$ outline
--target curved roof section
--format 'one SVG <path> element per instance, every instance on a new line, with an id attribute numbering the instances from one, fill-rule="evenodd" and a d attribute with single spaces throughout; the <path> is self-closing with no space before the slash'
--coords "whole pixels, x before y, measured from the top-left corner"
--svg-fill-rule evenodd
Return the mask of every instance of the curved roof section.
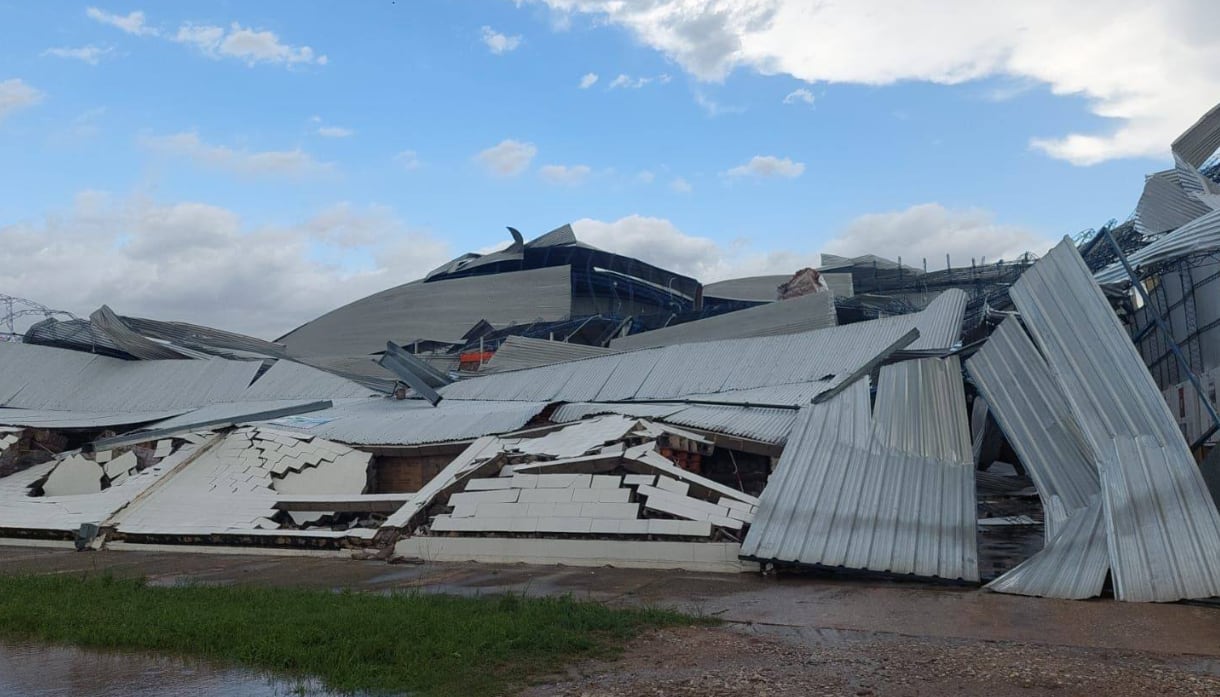
<path id="1" fill-rule="evenodd" d="M 349 356 L 368 355 L 384 350 L 386 340 L 402 343 L 423 338 L 462 344 L 461 336 L 482 318 L 495 325 L 564 319 L 571 313 L 571 270 L 567 265 L 547 268 L 428 282 L 416 281 L 383 291 L 341 307 L 303 325 L 278 340 L 292 356 Z"/>

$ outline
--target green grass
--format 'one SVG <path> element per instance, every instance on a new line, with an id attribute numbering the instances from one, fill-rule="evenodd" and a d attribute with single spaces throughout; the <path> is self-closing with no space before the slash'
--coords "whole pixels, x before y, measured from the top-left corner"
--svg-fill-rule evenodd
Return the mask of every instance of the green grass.
<path id="1" fill-rule="evenodd" d="M 566 598 L 524 598 L 517 596 L 460 597 L 411 593 L 386 595 L 242 586 L 150 588 L 141 581 L 100 577 L 0 576 L 0 637 L 41 641 L 101 649 L 150 650 L 207 659 L 262 670 L 286 677 L 318 677 L 332 690 L 398 694 L 449 695 L 502 695 L 579 659 L 612 656 L 633 637 L 647 628 L 700 623 L 699 619 L 658 610 L 622 610 Z"/>

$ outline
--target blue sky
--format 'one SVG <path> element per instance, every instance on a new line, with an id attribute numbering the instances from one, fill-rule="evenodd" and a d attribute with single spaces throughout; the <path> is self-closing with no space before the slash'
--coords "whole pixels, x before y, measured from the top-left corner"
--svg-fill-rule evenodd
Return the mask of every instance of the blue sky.
<path id="1" fill-rule="evenodd" d="M 1041 15 L 962 17 L 960 28 L 1012 43 L 1002 59 L 975 45 L 912 45 L 872 27 L 827 60 L 780 35 L 782 27 L 809 21 L 809 41 L 833 31 L 822 47 L 858 26 L 849 9 L 811 17 L 771 0 L 787 22 L 767 30 L 724 0 L 706 18 L 668 6 L 683 0 L 643 0 L 638 14 L 591 0 L 451 3 L 193 2 L 134 4 L 0 3 L 0 234 L 18 271 L 0 271 L 0 290 L 82 313 L 108 301 L 123 313 L 165 315 L 270 335 L 345 300 L 416 277 L 448 256 L 505 242 L 505 224 L 535 235 L 572 220 L 594 242 L 707 277 L 793 270 L 822 250 L 917 256 L 1010 255 L 1132 212 L 1146 173 L 1168 166 L 1168 142 L 1215 98 L 1170 94 L 1155 74 L 1121 90 L 1104 57 L 1106 42 L 1122 40 L 1122 26 L 1071 56 L 1035 61 Z M 1106 137 L 1126 127 L 1135 133 L 1080 148 L 1037 144 L 1077 134 Z M 248 243 L 251 268 L 229 279 L 224 260 Z M 52 281 L 58 267 L 74 274 L 82 285 L 68 293 Z M 264 273 L 295 274 L 300 280 L 262 279 L 253 259 L 271 259 Z M 1161 97 L 1169 117 L 1141 105 Z M 118 271 L 143 268 L 139 283 Z M 100 257 L 110 275 L 89 271 Z"/>

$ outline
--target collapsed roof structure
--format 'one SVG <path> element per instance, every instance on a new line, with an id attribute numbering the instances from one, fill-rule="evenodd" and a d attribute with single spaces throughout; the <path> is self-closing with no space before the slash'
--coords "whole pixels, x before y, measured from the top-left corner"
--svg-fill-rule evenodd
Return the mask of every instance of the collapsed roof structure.
<path id="1" fill-rule="evenodd" d="M 365 557 L 633 566 L 729 571 L 776 567 L 937 579 L 1009 593 L 1076 599 L 1111 593 L 1121 601 L 1163 601 L 1220 596 L 1220 513 L 1198 462 L 1206 444 L 1180 410 L 1187 388 L 1169 381 L 1198 374 L 1214 389 L 1210 319 L 1200 325 L 1201 299 L 1166 291 L 1186 260 L 1216 252 L 1206 226 L 1219 190 L 1204 164 L 1220 140 L 1220 116 L 1214 110 L 1174 144 L 1175 170 L 1151 176 L 1133 221 L 1074 244 L 1067 239 L 1043 257 L 930 271 L 875 257 L 824 257 L 822 268 L 708 284 L 584 244 L 567 225 L 528 242 L 514 229 L 512 245 L 489 255 L 464 254 L 415 281 L 340 307 L 271 342 L 192 325 L 123 316 L 104 306 L 87 319 L 47 319 L 28 330 L 23 344 L 0 344 L 0 539 L 54 541 L 95 549 L 162 544 L 250 549 L 343 550 Z M 992 559 L 988 544 L 1009 529 L 1031 545 L 1017 558 Z M 1183 358 L 1173 373 L 1163 369 L 1162 350 Z M 1216 401 L 1191 385 L 1194 400 Z"/>

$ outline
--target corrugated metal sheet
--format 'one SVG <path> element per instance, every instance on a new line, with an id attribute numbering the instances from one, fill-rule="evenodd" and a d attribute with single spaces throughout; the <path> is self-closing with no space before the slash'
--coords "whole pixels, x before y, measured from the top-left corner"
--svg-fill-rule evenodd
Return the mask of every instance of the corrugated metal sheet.
<path id="1" fill-rule="evenodd" d="M 1210 110 L 1173 142 L 1171 148 L 1173 153 L 1195 167 L 1199 167 L 1213 154 L 1220 148 L 1220 104 Z"/>
<path id="2" fill-rule="evenodd" d="M 318 404 L 318 400 L 304 399 L 283 399 L 278 400 L 243 401 L 236 403 L 224 403 L 205 406 L 149 425 L 147 430 L 159 430 L 172 429 L 202 423 L 214 423 L 220 420 L 236 424 L 249 423 L 252 415 L 288 408 L 299 407 L 311 404 Z M 327 401 L 321 401 L 322 405 Z"/>
<path id="3" fill-rule="evenodd" d="M 561 423 L 577 421 L 588 416 L 611 413 L 657 420 L 682 426 L 687 426 L 773 444 L 782 444 L 787 438 L 797 415 L 797 410 L 753 407 L 712 406 L 671 404 L 613 404 L 577 403 L 564 405 L 551 416 L 552 420 Z"/>
<path id="4" fill-rule="evenodd" d="M 571 314 L 571 269 L 567 265 L 547 268 L 424 283 L 417 281 L 383 291 L 327 313 L 279 339 L 293 356 L 350 356 L 367 355 L 382 351 L 387 340 L 402 344 L 417 339 L 443 340 L 461 343 L 460 337 L 478 321 L 484 319 L 498 326 L 542 320 L 562 320 Z"/>
<path id="5" fill-rule="evenodd" d="M 620 441 L 640 423 L 633 418 L 612 414 L 580 422 L 552 432 L 540 437 L 523 439 L 515 448 L 522 453 L 551 455 L 559 458 L 580 456 L 609 443 Z"/>
<path id="6" fill-rule="evenodd" d="M 531 402 L 517 403 L 442 402 L 435 408 L 419 400 L 372 399 L 346 402 L 329 409 L 308 413 L 309 420 L 328 420 L 310 428 L 286 425 L 275 426 L 350 444 L 381 445 L 411 445 L 471 439 L 486 435 L 504 433 L 520 429 L 543 410 L 548 404 Z"/>
<path id="7" fill-rule="evenodd" d="M 0 424 L 38 428 L 63 429 L 95 429 L 148 423 L 163 420 L 181 414 L 183 410 L 176 410 L 149 412 L 89 412 L 21 409 L 0 409 Z"/>
<path id="8" fill-rule="evenodd" d="M 836 385 L 916 326 L 922 335 L 912 347 L 929 348 L 949 347 L 959 339 L 966 294 L 955 290 L 944 293 L 923 312 L 790 335 L 713 341 L 641 350 L 532 369 L 507 372 L 470 379 L 442 388 L 441 393 L 448 400 L 500 400 L 581 402 L 677 399 L 694 395 L 719 396 L 737 391 L 821 382 L 820 391 Z M 753 398 L 756 404 L 780 404 Z"/>
<path id="9" fill-rule="evenodd" d="M 827 403 L 802 408 L 783 454 L 760 499 L 758 514 L 742 545 L 742 557 L 954 579 L 977 580 L 973 467 L 910 454 L 886 447 L 874 431 L 874 422 L 869 413 L 868 383 L 861 380 Z M 948 397 L 887 394 L 885 399 L 911 399 L 911 407 Z M 897 434 L 921 427 L 916 424 L 888 424 L 881 432 Z M 965 420 L 965 404 L 960 405 L 961 419 Z M 893 413 L 888 406 L 881 406 L 881 413 Z"/>
<path id="10" fill-rule="evenodd" d="M 833 294 L 825 291 L 788 300 L 771 303 L 628 336 L 613 340 L 610 345 L 616 349 L 627 350 L 724 339 L 792 334 L 835 326 L 837 322 Z"/>
<path id="11" fill-rule="evenodd" d="M 1066 599 L 1084 599 L 1098 596 L 1102 592 L 1109 565 L 1106 534 L 1100 498 L 1096 496 L 1089 505 L 1070 516 L 1057 534 L 1045 548 L 988 585 L 989 589 L 1000 592 Z"/>
<path id="12" fill-rule="evenodd" d="M 344 378 L 292 361 L 281 359 L 251 385 L 242 395 L 242 400 L 270 400 L 337 399 L 367 397 L 377 394 L 374 390 Z"/>
<path id="13" fill-rule="evenodd" d="M 480 372 L 489 373 L 537 367 L 587 358 L 614 354 L 620 352 L 614 349 L 517 336 L 508 336 L 492 357 L 482 368 Z"/>
<path id="14" fill-rule="evenodd" d="M 151 360 L 177 360 L 194 357 L 167 345 L 156 342 L 134 331 L 108 306 L 104 305 L 90 315 L 90 322 L 97 330 L 110 338 L 113 343 L 132 356 L 140 359 Z"/>
<path id="15" fill-rule="evenodd" d="M 1128 255 L 1129 262 L 1136 268 L 1177 258 L 1185 255 L 1205 252 L 1220 249 L 1220 211 L 1212 211 L 1193 220 L 1171 233 Z M 1112 283 L 1128 280 L 1128 275 L 1118 262 L 1097 272 L 1096 277 L 1097 281 L 1103 283 Z"/>
<path id="16" fill-rule="evenodd" d="M 1167 601 L 1220 595 L 1220 517 L 1164 399 L 1071 241 L 1066 238 L 1021 277 L 1010 293 L 1060 385 L 1085 440 L 1098 455 L 1115 590 L 1118 599 Z"/>
<path id="17" fill-rule="evenodd" d="M 711 299 L 763 302 L 777 301 L 778 296 L 778 287 L 792 279 L 792 274 L 747 277 L 725 280 L 705 285 L 703 291 L 705 301 Z M 824 273 L 820 276 L 825 280 L 830 291 L 837 297 L 852 297 L 854 293 L 853 286 L 853 278 L 851 273 Z"/>
<path id="18" fill-rule="evenodd" d="M 257 362 L 214 360 L 126 361 L 87 353 L 23 344 L 0 343 L 0 405 L 16 408 L 91 412 L 144 412 L 196 407 L 214 403 L 237 401 L 250 384 L 262 363 Z"/>
<path id="19" fill-rule="evenodd" d="M 1046 512 L 1046 537 L 1049 543 L 1064 521 L 1056 512 L 1070 513 L 1084 507 L 1100 493 L 1100 484 L 1094 459 L 1081 439 L 1075 419 L 1061 390 L 1054 380 L 1046 363 L 1015 318 L 1009 318 L 1000 324 L 982 349 L 966 362 L 966 366 L 1036 486 Z"/>
<path id="20" fill-rule="evenodd" d="M 1191 195 L 1180 185 L 1178 172 L 1174 170 L 1153 173 L 1147 177 L 1144 188 L 1136 208 L 1134 222 L 1137 231 L 1144 235 L 1153 235 L 1175 229 L 1211 211 L 1210 207 Z"/>
<path id="21" fill-rule="evenodd" d="M 974 463 L 961 369 L 958 357 L 953 356 L 943 360 L 934 358 L 913 360 L 882 367 L 879 376 L 874 418 L 878 438 L 885 447 L 898 451 L 973 468 Z"/>

